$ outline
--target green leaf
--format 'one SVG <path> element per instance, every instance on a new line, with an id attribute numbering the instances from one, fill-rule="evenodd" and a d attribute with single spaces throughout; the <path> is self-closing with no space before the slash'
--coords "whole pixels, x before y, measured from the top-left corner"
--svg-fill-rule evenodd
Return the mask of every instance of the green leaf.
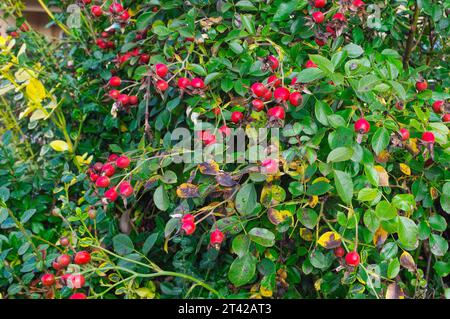
<path id="1" fill-rule="evenodd" d="M 36 209 L 30 209 L 26 211 L 22 214 L 20 221 L 21 223 L 25 223 L 30 220 L 32 216 L 36 213 Z"/>
<path id="2" fill-rule="evenodd" d="M 448 242 L 446 239 L 439 235 L 435 234 L 431 234 L 429 241 L 430 247 L 431 252 L 436 256 L 444 256 L 445 254 L 448 250 Z"/>
<path id="3" fill-rule="evenodd" d="M 399 258 L 396 258 L 391 260 L 388 266 L 387 272 L 388 278 L 393 279 L 391 278 L 395 278 L 398 274 L 400 270 L 400 263 L 398 259 Z"/>
<path id="4" fill-rule="evenodd" d="M 162 184 L 155 190 L 153 197 L 154 202 L 157 208 L 162 211 L 166 211 L 168 209 L 170 202 L 167 192 Z"/>
<path id="5" fill-rule="evenodd" d="M 241 187 L 236 196 L 235 203 L 236 208 L 239 213 L 243 215 L 248 215 L 252 214 L 256 206 L 257 202 L 257 195 L 254 184 L 252 183 L 248 183 Z"/>
<path id="6" fill-rule="evenodd" d="M 251 15 L 245 14 L 241 14 L 241 17 L 242 23 L 247 32 L 252 35 L 256 33 L 254 22 L 254 17 Z"/>
<path id="7" fill-rule="evenodd" d="M 155 15 L 153 12 L 145 12 L 138 17 L 136 21 L 136 28 L 139 30 L 143 30 L 147 28 L 149 26 L 152 19 Z"/>
<path id="8" fill-rule="evenodd" d="M 351 203 L 353 195 L 353 182 L 351 176 L 347 173 L 342 171 L 336 170 L 334 170 L 334 176 L 335 184 L 338 194 L 344 203 L 349 204 Z"/>
<path id="9" fill-rule="evenodd" d="M 428 220 L 432 229 L 443 232 L 444 231 L 447 229 L 447 222 L 444 217 L 440 216 L 442 215 L 435 214 L 431 216 L 430 217 Z"/>
<path id="10" fill-rule="evenodd" d="M 361 46 L 351 43 L 344 46 L 343 51 L 346 51 L 348 55 L 348 57 L 353 58 L 359 57 L 359 56 L 363 54 L 364 51 Z"/>
<path id="11" fill-rule="evenodd" d="M 411 211 L 415 208 L 416 204 L 414 197 L 412 194 L 398 194 L 393 197 L 392 201 L 392 205 L 398 209 L 409 212 L 410 211 Z"/>
<path id="12" fill-rule="evenodd" d="M 443 187 L 442 190 L 442 194 L 440 198 L 440 203 L 442 207 L 443 210 L 448 214 L 450 214 L 450 182 L 446 182 Z"/>
<path id="13" fill-rule="evenodd" d="M 316 63 L 319 68 L 329 75 L 333 74 L 334 72 L 334 66 L 332 62 L 326 58 L 320 55 L 310 55 L 310 59 L 315 63 Z"/>
<path id="14" fill-rule="evenodd" d="M 207 74 L 207 73 L 204 67 L 198 64 L 189 64 L 188 68 L 187 69 L 192 71 L 197 74 L 202 76 L 206 76 Z"/>
<path id="15" fill-rule="evenodd" d="M 7 209 L 8 208 L 0 207 L 0 224 L 2 223 L 8 218 L 9 214 Z"/>
<path id="16" fill-rule="evenodd" d="M 280 2 L 273 18 L 273 21 L 281 21 L 287 19 L 293 12 L 293 11 L 302 9 L 307 3 L 307 1 L 305 0 L 292 0 L 288 2 Z"/>
<path id="17" fill-rule="evenodd" d="M 262 246 L 266 247 L 270 247 L 274 245 L 275 243 L 275 236 L 272 232 L 267 229 L 263 228 L 254 228 L 250 230 L 248 234 L 251 240 L 256 243 Z"/>
<path id="18" fill-rule="evenodd" d="M 232 251 L 240 257 L 244 256 L 244 255 L 248 254 L 250 248 L 251 242 L 249 236 L 240 234 L 234 238 L 233 237 L 232 246 Z"/>
<path id="19" fill-rule="evenodd" d="M 352 157 L 354 152 L 352 148 L 348 147 L 338 147 L 330 152 L 327 158 L 327 163 L 332 162 L 340 162 L 350 160 Z"/>
<path id="20" fill-rule="evenodd" d="M 114 237 L 113 238 L 113 247 L 115 252 L 120 255 L 126 255 L 132 253 L 134 249 L 134 246 L 132 240 L 127 235 L 123 234 L 119 234 Z"/>
<path id="21" fill-rule="evenodd" d="M 307 190 L 306 194 L 310 196 L 317 195 L 315 196 L 320 196 L 326 193 L 332 188 L 330 184 L 328 182 L 320 181 L 310 185 Z"/>
<path id="22" fill-rule="evenodd" d="M 379 192 L 378 189 L 366 188 L 364 188 L 359 191 L 357 199 L 360 201 L 366 201 L 370 202 L 374 200 L 378 195 Z"/>
<path id="23" fill-rule="evenodd" d="M 327 117 L 332 114 L 334 113 L 328 104 L 318 99 L 315 104 L 315 115 L 317 119 L 321 124 L 325 126 L 329 126 L 328 118 Z"/>
<path id="24" fill-rule="evenodd" d="M 325 74 L 321 69 L 317 68 L 310 68 L 302 70 L 299 74 L 298 73 L 297 79 L 299 83 L 309 83 L 319 79 L 325 76 Z"/>
<path id="25" fill-rule="evenodd" d="M 213 81 L 214 80 L 221 77 L 222 73 L 218 72 L 214 72 L 212 73 L 211 73 L 206 76 L 204 81 L 206 85 L 207 85 Z"/>
<path id="26" fill-rule="evenodd" d="M 238 287 L 247 284 L 252 279 L 255 274 L 256 270 L 256 258 L 249 254 L 236 258 L 231 265 L 228 273 L 228 277 L 232 284 Z"/>
<path id="27" fill-rule="evenodd" d="M 297 216 L 301 223 L 306 227 L 310 229 L 314 229 L 316 227 L 318 220 L 318 215 L 313 209 L 307 208 L 302 208 L 298 211 Z"/>
<path id="28" fill-rule="evenodd" d="M 152 32 L 161 37 L 166 37 L 172 33 L 173 31 L 166 27 L 161 25 L 157 25 L 152 28 Z"/>
<path id="29" fill-rule="evenodd" d="M 1 187 L 0 188 L 0 201 L 1 199 L 4 203 L 5 202 L 9 199 L 10 195 L 10 192 L 8 188 L 4 186 L 3 186 Z"/>
<path id="30" fill-rule="evenodd" d="M 380 220 L 389 220 L 395 218 L 397 215 L 397 211 L 389 202 L 385 201 L 380 201 L 377 205 L 375 211 L 375 213 Z"/>
<path id="31" fill-rule="evenodd" d="M 398 234 L 399 240 L 406 250 L 412 250 L 416 248 L 418 240 L 418 226 L 410 219 L 401 215 L 398 220 Z"/>
<path id="32" fill-rule="evenodd" d="M 377 155 L 383 150 L 385 150 L 389 144 L 390 138 L 389 133 L 385 128 L 381 127 L 379 128 L 378 128 L 374 135 L 373 135 L 371 144 L 374 151 Z"/>
<path id="33" fill-rule="evenodd" d="M 149 235 L 145 241 L 143 245 L 142 252 L 145 255 L 147 255 L 150 251 L 156 242 L 158 238 L 159 233 L 154 233 L 150 235 Z"/>

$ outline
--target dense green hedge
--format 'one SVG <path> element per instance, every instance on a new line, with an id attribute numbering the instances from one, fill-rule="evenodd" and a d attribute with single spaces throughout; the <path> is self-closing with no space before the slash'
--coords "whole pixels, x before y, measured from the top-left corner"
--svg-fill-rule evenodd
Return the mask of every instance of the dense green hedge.
<path id="1" fill-rule="evenodd" d="M 449 150 L 448 1 L 261 1 L 181 1 L 76 1 L 48 0 L 40 4 L 51 13 L 51 20 L 63 30 L 63 39 L 47 39 L 30 27 L 22 16 L 23 3 L 7 1 L 1 4 L 5 18 L 11 14 L 17 22 L 0 41 L 1 150 L 0 155 L 0 293 L 3 298 L 234 298 L 443 298 L 450 293 L 445 277 L 450 273 L 448 218 L 450 213 Z M 225 163 L 213 159 L 182 164 L 175 160 L 182 150 L 171 137 L 174 129 L 187 128 L 196 144 L 213 150 L 225 143 L 229 129 L 243 128 L 250 138 L 256 128 L 279 128 L 280 135 L 257 162 Z M 279 157 L 268 159 L 270 151 L 279 151 Z M 193 132 L 200 121 L 202 133 Z"/>

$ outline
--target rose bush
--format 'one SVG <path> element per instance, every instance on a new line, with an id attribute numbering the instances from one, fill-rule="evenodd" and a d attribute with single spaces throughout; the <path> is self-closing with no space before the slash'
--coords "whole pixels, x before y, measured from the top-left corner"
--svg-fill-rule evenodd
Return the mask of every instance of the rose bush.
<path id="1" fill-rule="evenodd" d="M 50 18 L 64 31 L 64 38 L 51 42 L 29 27 L 21 14 L 22 4 L 2 4 L 5 15 L 14 15 L 16 23 L 0 41 L 2 138 L 0 154 L 1 294 L 9 298 L 403 298 L 441 298 L 450 294 L 445 278 L 450 273 L 449 234 L 447 226 L 450 211 L 449 150 L 448 4 L 438 1 L 370 1 L 215 1 L 66 1 L 40 1 L 45 9 L 60 7 Z M 210 155 L 212 151 L 222 154 L 238 131 L 246 133 L 246 150 L 233 150 L 225 163 Z M 261 149 L 251 143 L 261 127 L 280 133 Z M 182 127 L 188 131 L 195 150 L 180 144 L 171 134 Z M 253 153 L 262 155 L 255 161 L 246 161 Z M 205 156 L 198 162 L 199 148 Z"/>

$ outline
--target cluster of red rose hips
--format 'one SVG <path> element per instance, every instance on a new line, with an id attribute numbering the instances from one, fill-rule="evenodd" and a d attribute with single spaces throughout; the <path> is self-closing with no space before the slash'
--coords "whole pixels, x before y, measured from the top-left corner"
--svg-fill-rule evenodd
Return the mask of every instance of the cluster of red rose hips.
<path id="1" fill-rule="evenodd" d="M 360 256 L 358 252 L 356 251 L 351 251 L 346 254 L 344 249 L 342 246 L 338 246 L 340 247 L 335 248 L 334 253 L 337 258 L 342 258 L 345 254 L 345 261 L 347 265 L 354 267 L 358 266 L 360 262 Z"/>
<path id="2" fill-rule="evenodd" d="M 368 121 L 363 118 L 359 118 L 354 124 L 354 130 L 359 134 L 364 134 L 368 133 L 370 129 L 370 125 Z M 436 114 L 440 114 L 449 111 L 448 103 L 442 100 L 436 100 L 432 105 L 432 109 Z M 432 148 L 435 141 L 435 137 L 433 133 L 428 131 L 424 131 L 421 137 L 422 142 L 428 149 Z M 428 84 L 426 80 L 422 79 L 417 81 L 415 85 L 417 92 L 422 92 L 428 88 Z M 405 128 L 401 128 L 398 133 L 399 136 L 402 141 L 407 141 L 410 137 L 410 132 Z M 404 107 L 404 102 L 399 101 L 394 105 L 398 110 L 402 110 Z M 445 113 L 442 117 L 443 122 L 450 122 L 450 113 Z"/>
<path id="3" fill-rule="evenodd" d="M 89 252 L 85 251 L 79 251 L 74 254 L 72 258 L 69 254 L 62 254 L 55 259 L 52 263 L 52 266 L 59 276 L 57 277 L 52 273 L 45 273 L 41 278 L 41 282 L 44 287 L 51 287 L 56 284 L 60 287 L 62 285 L 66 286 L 72 289 L 80 289 L 84 287 L 86 280 L 83 274 L 69 273 L 63 273 L 66 268 L 72 263 L 79 265 L 84 265 L 88 264 L 91 260 L 91 256 Z M 69 299 L 86 299 L 87 297 L 84 293 L 80 292 L 76 292 L 69 297 Z M 66 237 L 62 237 L 60 241 L 61 245 L 65 246 L 69 246 L 69 241 Z M 59 282 L 57 282 L 57 278 L 59 278 Z"/>
<path id="4" fill-rule="evenodd" d="M 130 197 L 133 193 L 133 188 L 129 181 L 123 181 L 118 184 L 120 185 L 113 186 L 109 188 L 111 181 L 111 177 L 113 177 L 116 172 L 116 168 L 125 169 L 129 167 L 130 163 L 130 159 L 126 155 L 119 156 L 115 154 L 111 154 L 108 158 L 107 163 L 102 163 L 98 162 L 88 169 L 88 174 L 91 182 L 93 182 L 97 188 L 108 188 L 108 189 L 104 192 L 104 203 L 114 202 L 118 198 L 119 194 L 125 198 Z"/>
<path id="5" fill-rule="evenodd" d="M 102 7 L 104 6 L 95 5 L 91 6 L 90 10 L 91 10 L 92 15 L 96 17 L 100 17 L 104 15 L 108 15 L 117 22 L 124 24 L 130 19 L 130 12 L 121 5 L 121 4 L 114 0 L 112 4 L 110 5 L 108 9 L 109 13 L 104 11 Z M 82 0 L 82 2 L 86 5 L 87 5 L 91 4 L 92 0 Z"/>
<path id="6" fill-rule="evenodd" d="M 437 100 L 432 104 L 432 108 L 435 113 L 438 114 L 443 114 L 442 117 L 442 121 L 445 122 L 450 122 L 450 105 L 443 100 Z M 427 89 L 428 87 L 428 83 L 425 79 L 421 79 L 415 83 L 416 91 L 421 92 Z M 403 107 L 399 108 L 402 109 Z"/>
<path id="7" fill-rule="evenodd" d="M 13 38 L 18 38 L 20 35 L 17 29 L 15 30 L 8 30 L 7 33 L 9 35 Z M 28 32 L 30 29 L 28 25 L 24 22 L 19 28 L 20 31 L 23 32 Z"/>
<path id="8" fill-rule="evenodd" d="M 288 88 L 282 85 L 282 80 L 278 78 L 275 74 L 273 74 L 266 79 L 265 83 L 257 82 L 253 83 L 250 88 L 251 94 L 252 95 L 251 108 L 257 112 L 262 111 L 266 109 L 269 121 L 282 121 L 285 117 L 285 112 L 288 107 L 288 102 L 293 106 L 298 107 L 302 102 L 302 96 L 300 92 L 296 91 L 292 91 Z M 279 62 L 277 58 L 271 55 L 266 58 L 268 64 L 274 73 L 279 67 Z M 236 111 L 231 114 L 231 120 L 234 124 L 238 124 L 244 120 L 244 113 Z M 293 89 L 295 89 L 296 79 L 294 77 L 289 86 Z M 268 107 L 271 103 L 275 104 L 274 106 Z"/>
<path id="9" fill-rule="evenodd" d="M 325 45 L 329 37 L 336 37 L 340 35 L 345 27 L 347 22 L 347 18 L 345 16 L 343 12 L 359 12 L 363 10 L 365 3 L 361 0 L 352 0 L 350 4 L 342 3 L 340 5 L 340 12 L 335 13 L 332 17 L 330 21 L 326 22 L 325 31 L 322 30 L 320 26 L 325 22 L 325 16 L 323 12 L 319 10 L 312 12 L 310 20 L 313 25 L 317 27 L 315 31 L 316 36 L 315 41 L 317 45 L 321 46 Z M 327 0 L 313 0 L 315 1 L 310 1 L 315 9 L 321 9 L 327 6 Z"/>
<path id="10" fill-rule="evenodd" d="M 187 235 L 190 235 L 194 233 L 196 229 L 195 217 L 191 214 L 185 214 L 181 219 L 181 228 L 183 232 Z M 217 228 L 210 234 L 210 245 L 214 248 L 219 249 L 221 244 L 225 238 L 225 236 L 223 232 Z"/>

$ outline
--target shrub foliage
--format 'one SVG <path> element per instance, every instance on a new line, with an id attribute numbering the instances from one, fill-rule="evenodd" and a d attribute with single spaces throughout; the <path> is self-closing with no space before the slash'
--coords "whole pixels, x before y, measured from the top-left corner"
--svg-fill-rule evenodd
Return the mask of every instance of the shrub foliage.
<path id="1" fill-rule="evenodd" d="M 60 39 L 48 39 L 31 28 L 22 15 L 24 5 L 19 1 L 1 3 L 5 17 L 14 16 L 16 24 L 9 27 L 7 36 L 0 38 L 0 112 L 1 116 L 0 167 L 0 294 L 6 298 L 343 298 L 442 298 L 450 294 L 445 278 L 450 272 L 449 234 L 447 226 L 450 211 L 449 152 L 448 1 L 329 1 L 192 0 L 148 1 L 50 0 L 38 2 L 51 13 L 51 20 L 65 35 Z M 238 129 L 246 133 L 246 150 L 231 153 L 234 159 L 226 162 L 207 156 L 196 163 L 196 151 L 187 152 L 171 135 L 180 127 L 190 131 L 193 145 L 202 146 L 205 154 L 221 149 Z M 249 143 L 260 128 L 278 129 L 280 134 L 271 140 L 259 161 L 236 161 L 261 151 Z M 176 161 L 183 152 L 191 161 Z"/>

